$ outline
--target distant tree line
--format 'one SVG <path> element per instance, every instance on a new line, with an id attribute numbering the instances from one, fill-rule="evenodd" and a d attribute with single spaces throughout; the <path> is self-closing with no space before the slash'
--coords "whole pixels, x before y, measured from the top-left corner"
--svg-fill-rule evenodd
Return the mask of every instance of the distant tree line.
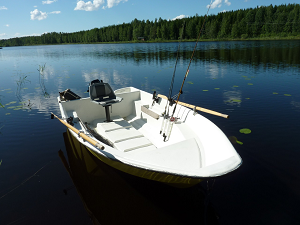
<path id="1" fill-rule="evenodd" d="M 90 30 L 71 33 L 56 32 L 46 33 L 40 36 L 32 36 L 0 40 L 0 46 L 21 46 L 28 45 L 51 44 L 82 43 L 113 42 L 151 41 L 163 41 L 178 40 L 180 37 L 180 31 L 184 21 L 185 25 L 182 34 L 183 40 L 191 40 L 196 39 L 202 26 L 205 17 L 197 15 L 192 17 L 174 20 L 164 20 L 160 18 L 153 21 L 139 20 L 135 19 L 130 23 L 125 23 L 118 25 L 112 25 L 107 27 L 95 28 Z M 243 39 L 252 38 L 283 37 L 300 36 L 300 4 L 287 4 L 289 5 L 272 6 L 274 5 L 224 12 L 208 16 L 200 39 Z"/>

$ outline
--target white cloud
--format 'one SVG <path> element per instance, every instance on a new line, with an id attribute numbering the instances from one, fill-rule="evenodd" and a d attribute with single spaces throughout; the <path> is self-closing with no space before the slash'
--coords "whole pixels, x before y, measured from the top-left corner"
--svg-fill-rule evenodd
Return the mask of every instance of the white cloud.
<path id="1" fill-rule="evenodd" d="M 50 14 L 60 14 L 62 12 L 60 11 L 54 11 L 52 12 L 48 13 Z"/>
<path id="2" fill-rule="evenodd" d="M 60 11 L 53 11 L 49 13 L 40 11 L 38 9 L 34 9 L 36 10 L 30 12 L 31 16 L 31 20 L 42 20 L 47 18 L 49 14 L 59 14 L 62 12 Z"/>
<path id="3" fill-rule="evenodd" d="M 181 19 L 189 17 L 185 15 L 180 15 L 172 19 L 173 20 Z"/>
<path id="4" fill-rule="evenodd" d="M 232 3 L 227 0 L 225 0 L 225 4 L 229 6 L 232 5 L 230 4 Z"/>
<path id="5" fill-rule="evenodd" d="M 34 6 L 34 8 L 37 8 L 37 6 Z"/>
<path id="6" fill-rule="evenodd" d="M 87 2 L 80 0 L 79 2 L 78 0 L 76 7 L 75 6 L 74 10 L 94 11 L 97 10 L 101 7 L 100 6 L 105 4 L 105 0 L 99 0 L 87 1 Z M 126 2 L 129 0 L 107 0 L 107 5 L 102 7 L 102 9 L 111 8 L 117 5 L 121 2 Z"/>
<path id="7" fill-rule="evenodd" d="M 117 5 L 121 2 L 126 2 L 129 0 L 107 0 L 107 8 L 111 8 L 116 5 Z"/>
<path id="8" fill-rule="evenodd" d="M 7 24 L 4 26 L 8 27 L 11 25 Z"/>
<path id="9" fill-rule="evenodd" d="M 31 16 L 31 20 L 41 20 L 46 19 L 48 15 L 47 14 L 46 12 L 38 11 L 40 10 L 36 9 L 35 10 L 30 12 Z"/>
<path id="10" fill-rule="evenodd" d="M 222 5 L 222 0 L 214 0 L 214 1 L 211 5 L 211 9 L 218 8 L 216 7 L 220 8 Z M 232 5 L 230 4 L 232 3 L 228 1 L 230 0 L 224 0 L 224 3 L 228 6 Z M 207 5 L 207 8 L 209 8 L 209 5 Z"/>
<path id="11" fill-rule="evenodd" d="M 5 33 L 0 33 L 0 40 L 3 39 L 7 39 L 5 37 L 8 35 Z"/>
<path id="12" fill-rule="evenodd" d="M 92 2 L 90 1 L 86 2 L 82 1 L 78 1 L 76 7 L 73 9 L 76 10 L 93 11 L 98 9 L 101 5 L 105 3 L 104 0 L 95 0 Z"/>
<path id="13" fill-rule="evenodd" d="M 42 4 L 53 4 L 51 3 L 58 1 L 56 0 L 51 0 L 53 1 L 49 0 L 45 0 L 47 1 L 42 1 Z"/>
<path id="14" fill-rule="evenodd" d="M 0 6 L 0 10 L 7 10 L 7 7 L 3 6 Z"/>
<path id="15" fill-rule="evenodd" d="M 211 5 L 211 9 L 213 9 L 217 7 L 220 7 L 222 2 L 222 0 L 215 0 Z M 207 5 L 207 8 L 209 8 L 209 5 Z"/>

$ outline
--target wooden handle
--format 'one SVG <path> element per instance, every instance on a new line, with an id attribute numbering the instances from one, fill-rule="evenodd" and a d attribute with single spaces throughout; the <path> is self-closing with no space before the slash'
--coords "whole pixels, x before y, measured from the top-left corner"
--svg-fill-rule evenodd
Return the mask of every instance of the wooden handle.
<path id="1" fill-rule="evenodd" d="M 96 147 L 101 148 L 99 149 L 104 150 L 105 147 L 96 141 L 89 137 L 85 134 L 80 132 L 74 127 L 69 124 L 55 115 L 56 114 L 50 113 L 62 123 L 77 134 L 85 140 L 88 141 L 88 142 Z"/>
<path id="2" fill-rule="evenodd" d="M 218 116 L 225 118 L 229 118 L 229 116 L 225 114 L 224 114 L 211 110 L 196 106 L 189 104 L 182 102 L 178 101 L 178 104 L 186 107 L 194 109 L 196 107 L 196 110 Z M 158 93 L 158 97 L 168 100 L 168 98 L 166 96 L 159 94 Z"/>

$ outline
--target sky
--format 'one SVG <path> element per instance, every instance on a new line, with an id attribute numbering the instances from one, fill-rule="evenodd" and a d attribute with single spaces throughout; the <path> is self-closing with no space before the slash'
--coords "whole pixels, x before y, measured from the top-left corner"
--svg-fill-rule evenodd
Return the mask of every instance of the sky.
<path id="1" fill-rule="evenodd" d="M 0 39 L 7 39 L 17 37 L 41 35 L 48 32 L 65 32 L 67 33 L 98 28 L 125 23 L 129 23 L 135 19 L 153 21 L 160 18 L 170 20 L 178 18 L 191 17 L 197 14 L 201 16 L 207 14 L 217 14 L 221 12 L 241 9 L 254 8 L 258 6 L 267 6 L 271 4 L 276 5 L 295 3 L 299 4 L 299 0 L 211 0 L 116 0 L 95 0 L 91 1 L 67 0 L 0 0 Z"/>

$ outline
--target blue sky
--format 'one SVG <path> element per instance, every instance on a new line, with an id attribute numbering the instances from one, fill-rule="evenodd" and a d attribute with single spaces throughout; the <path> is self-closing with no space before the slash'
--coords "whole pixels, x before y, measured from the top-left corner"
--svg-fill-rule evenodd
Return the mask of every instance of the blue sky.
<path id="1" fill-rule="evenodd" d="M 116 24 L 129 23 L 136 18 L 139 20 L 147 20 L 154 21 L 155 18 L 170 19 L 193 16 L 197 13 L 200 15 L 205 15 L 211 2 L 210 0 L 94 0 L 90 1 L 66 0 L 0 0 L 0 39 L 6 39 L 16 37 L 39 35 L 48 32 L 73 32 L 92 29 L 96 27 L 99 28 Z M 299 0 L 293 0 L 291 1 L 283 0 L 212 0 L 212 5 L 208 14 L 217 14 L 223 11 L 228 11 L 247 8 L 254 8 L 258 6 L 278 5 L 292 3 L 299 3 Z"/>

